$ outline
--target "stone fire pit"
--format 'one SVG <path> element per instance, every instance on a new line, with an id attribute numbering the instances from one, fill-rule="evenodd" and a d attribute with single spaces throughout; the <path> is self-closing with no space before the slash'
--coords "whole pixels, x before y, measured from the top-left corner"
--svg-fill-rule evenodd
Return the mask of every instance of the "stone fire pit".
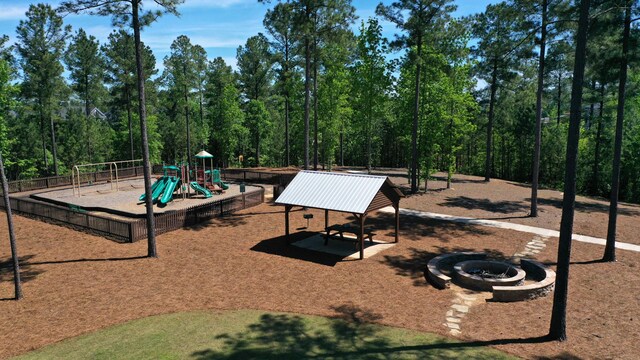
<path id="1" fill-rule="evenodd" d="M 457 263 L 454 267 L 454 277 L 460 285 L 477 290 L 488 291 L 492 291 L 493 286 L 515 286 L 523 284 L 526 274 L 526 272 L 507 263 L 498 261 L 480 260 L 469 260 Z"/>

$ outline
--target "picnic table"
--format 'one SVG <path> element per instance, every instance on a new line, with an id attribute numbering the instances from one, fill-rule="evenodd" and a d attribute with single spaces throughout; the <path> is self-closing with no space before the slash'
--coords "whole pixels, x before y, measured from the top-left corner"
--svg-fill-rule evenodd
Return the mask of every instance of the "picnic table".
<path id="1" fill-rule="evenodd" d="M 356 248 L 358 249 L 360 243 L 360 227 L 353 224 L 338 224 L 326 227 L 326 232 L 324 246 L 328 245 L 328 241 L 331 236 L 339 240 L 344 241 L 348 241 L 356 243 Z M 375 233 L 369 229 L 364 229 L 363 231 L 364 239 L 368 239 L 371 245 L 373 243 L 373 237 Z M 343 233 L 349 233 L 355 235 L 356 239 L 345 238 Z"/>

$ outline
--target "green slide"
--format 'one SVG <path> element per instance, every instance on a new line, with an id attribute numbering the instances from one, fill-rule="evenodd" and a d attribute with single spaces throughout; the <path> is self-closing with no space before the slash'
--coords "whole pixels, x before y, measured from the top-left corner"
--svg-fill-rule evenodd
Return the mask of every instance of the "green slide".
<path id="1" fill-rule="evenodd" d="M 152 201 L 156 201 L 157 197 L 162 193 L 166 184 L 167 178 L 163 176 L 163 177 L 159 178 L 152 186 L 151 190 L 152 194 Z M 139 197 L 139 201 L 144 201 L 146 197 L 146 196 L 145 192 Z"/>
<path id="2" fill-rule="evenodd" d="M 164 205 L 173 200 L 173 193 L 174 192 L 176 187 L 180 181 L 181 180 L 176 177 L 169 177 L 162 196 L 160 200 L 159 201 L 160 204 Z"/>
<path id="3" fill-rule="evenodd" d="M 190 185 L 192 189 L 203 194 L 205 198 L 208 198 L 212 197 L 212 193 L 207 189 L 201 186 L 196 182 L 191 182 Z"/>
<path id="4" fill-rule="evenodd" d="M 216 170 L 213 171 L 213 181 L 211 181 L 215 184 L 219 184 L 220 186 L 223 190 L 227 190 L 229 187 L 228 185 L 223 182 L 222 181 L 220 175 L 220 171 L 216 169 Z"/>

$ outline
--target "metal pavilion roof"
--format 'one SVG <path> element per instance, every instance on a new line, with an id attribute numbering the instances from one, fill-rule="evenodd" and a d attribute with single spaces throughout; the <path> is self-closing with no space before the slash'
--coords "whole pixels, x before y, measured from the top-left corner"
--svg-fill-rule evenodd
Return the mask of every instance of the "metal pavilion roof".
<path id="1" fill-rule="evenodd" d="M 300 171 L 276 200 L 276 204 L 299 206 L 360 214 L 364 214 L 374 198 L 387 180 L 387 176 L 381 176 L 313 171 Z"/>

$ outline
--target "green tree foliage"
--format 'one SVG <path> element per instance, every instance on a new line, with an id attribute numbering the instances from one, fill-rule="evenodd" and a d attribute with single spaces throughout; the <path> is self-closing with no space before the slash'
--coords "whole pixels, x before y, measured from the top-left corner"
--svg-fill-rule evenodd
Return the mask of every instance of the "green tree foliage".
<path id="1" fill-rule="evenodd" d="M 289 166 L 291 162 L 290 153 L 290 116 L 291 106 L 292 80 L 295 74 L 295 69 L 298 57 L 295 51 L 299 44 L 299 39 L 293 29 L 294 23 L 294 6 L 290 3 L 279 3 L 272 9 L 267 10 L 263 23 L 269 34 L 273 39 L 270 43 L 274 57 L 274 61 L 277 65 L 276 73 L 277 81 L 276 90 L 283 98 L 285 156 L 284 161 L 285 166 Z"/>
<path id="2" fill-rule="evenodd" d="M 361 135 L 357 137 L 363 147 L 364 163 L 370 173 L 373 164 L 373 153 L 379 152 L 381 143 L 380 131 L 383 123 L 388 115 L 388 102 L 392 84 L 391 70 L 386 61 L 386 56 L 388 52 L 387 40 L 382 37 L 382 28 L 376 19 L 370 18 L 365 25 L 364 20 L 361 24 L 360 33 L 357 38 L 356 58 L 351 68 L 352 76 L 351 81 L 353 89 L 351 102 L 353 109 L 353 125 Z"/>
<path id="3" fill-rule="evenodd" d="M 477 76 L 489 84 L 489 100 L 487 116 L 488 120 L 486 129 L 487 133 L 485 171 L 485 182 L 491 179 L 493 161 L 492 157 L 493 143 L 493 132 L 496 98 L 499 88 L 502 83 L 514 77 L 518 66 L 522 59 L 528 58 L 531 54 L 527 53 L 529 47 L 523 46 L 522 39 L 527 37 L 520 33 L 520 20 L 518 9 L 504 2 L 493 5 L 488 5 L 486 11 L 475 16 L 473 20 L 473 35 L 478 39 L 478 43 L 473 52 L 479 60 L 477 64 Z"/>
<path id="4" fill-rule="evenodd" d="M 78 95 L 80 100 L 84 102 L 84 124 L 83 129 L 75 129 L 74 134 L 85 134 L 81 137 L 85 140 L 86 162 L 92 163 L 94 158 L 93 152 L 97 149 L 104 149 L 104 146 L 95 146 L 95 116 L 92 116 L 92 109 L 95 113 L 99 107 L 106 91 L 103 82 L 104 78 L 103 71 L 105 64 L 104 58 L 99 49 L 99 44 L 94 36 L 88 36 L 84 30 L 80 29 L 73 38 L 65 54 L 65 61 L 70 72 L 71 87 Z M 103 137 L 98 133 L 98 140 Z"/>
<path id="5" fill-rule="evenodd" d="M 260 167 L 261 165 L 261 147 L 268 146 L 268 143 L 264 145 L 265 137 L 270 133 L 272 125 L 270 121 L 270 115 L 265 106 L 264 101 L 252 99 L 246 104 L 245 117 L 245 123 L 249 133 L 250 144 L 253 149 L 255 156 L 253 160 L 249 160 L 249 165 Z"/>
<path id="6" fill-rule="evenodd" d="M 418 190 L 417 174 L 418 168 L 418 126 L 420 114 L 420 90 L 421 70 L 423 61 L 422 56 L 422 49 L 428 33 L 433 32 L 437 34 L 437 30 L 456 8 L 454 5 L 450 5 L 451 0 L 399 0 L 387 6 L 380 3 L 376 9 L 376 13 L 394 24 L 404 33 L 397 35 L 392 45 L 396 48 L 410 48 L 410 58 L 415 65 L 414 95 L 411 152 L 411 192 L 415 194 Z"/>
<path id="7" fill-rule="evenodd" d="M 58 165 L 54 118 L 54 114 L 63 95 L 66 86 L 62 77 L 63 67 L 61 63 L 70 27 L 63 26 L 63 20 L 50 5 L 39 4 L 30 6 L 26 14 L 27 20 L 21 20 L 17 28 L 17 51 L 20 56 L 24 80 L 21 88 L 25 99 L 31 102 L 35 116 L 39 121 L 44 166 L 48 171 L 48 161 L 46 143 L 45 128 L 48 124 L 53 160 L 53 169 L 56 176 L 59 172 Z"/>
<path id="8" fill-rule="evenodd" d="M 125 132 L 129 136 L 125 137 L 118 136 L 115 140 L 115 159 L 137 159 L 142 157 L 142 150 L 139 143 L 134 136 L 134 116 L 133 112 L 138 103 L 137 96 L 135 50 L 134 37 L 122 29 L 112 31 L 109 35 L 108 42 L 100 48 L 107 60 L 103 74 L 106 82 L 109 86 L 109 97 L 107 103 L 110 120 L 115 126 L 115 130 L 119 133 Z M 143 65 L 147 89 L 151 86 L 150 78 L 156 74 L 155 63 L 155 57 L 149 47 L 142 44 L 142 51 Z M 127 122 L 121 121 L 125 115 Z"/>
<path id="9" fill-rule="evenodd" d="M 196 144 L 201 145 L 205 143 L 208 138 L 208 125 L 201 120 L 192 125 L 191 117 L 195 107 L 198 114 L 202 115 L 202 111 L 199 105 L 200 95 L 204 80 L 203 68 L 206 61 L 206 54 L 201 46 L 194 46 L 187 36 L 181 35 L 171 43 L 171 52 L 164 60 L 165 70 L 162 77 L 163 82 L 167 89 L 166 94 L 167 107 L 175 110 L 169 112 L 169 119 L 172 125 L 162 127 L 165 131 L 164 138 L 174 138 L 174 148 L 167 148 L 168 152 L 173 154 L 175 159 L 188 158 L 188 164 L 192 164 L 193 149 L 191 145 L 193 136 Z M 196 93 L 195 98 L 190 95 Z"/>
<path id="10" fill-rule="evenodd" d="M 273 72 L 272 67 L 273 63 L 268 40 L 262 33 L 251 37 L 247 41 L 245 46 L 238 47 L 237 52 L 238 79 L 241 87 L 243 96 L 248 100 L 257 100 L 264 99 L 270 94 L 270 87 L 273 77 Z"/>
<path id="11" fill-rule="evenodd" d="M 243 142 L 248 133 L 244 123 L 244 114 L 240 107 L 240 94 L 236 84 L 235 76 L 230 66 L 228 66 L 222 58 L 218 57 L 209 63 L 204 97 L 208 110 L 207 119 L 211 129 L 209 143 L 215 157 L 218 161 L 219 166 L 238 165 L 237 156 L 243 154 L 242 149 Z"/>

